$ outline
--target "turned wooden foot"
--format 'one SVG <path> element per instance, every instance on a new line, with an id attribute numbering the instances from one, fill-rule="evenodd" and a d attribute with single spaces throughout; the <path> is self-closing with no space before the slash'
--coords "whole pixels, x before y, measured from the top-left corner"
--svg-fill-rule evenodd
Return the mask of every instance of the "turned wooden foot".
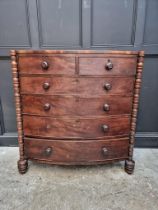
<path id="1" fill-rule="evenodd" d="M 133 174 L 135 165 L 135 161 L 133 160 L 126 160 L 125 163 L 125 171 L 129 174 Z"/>
<path id="2" fill-rule="evenodd" d="M 26 160 L 19 160 L 18 163 L 18 169 L 20 174 L 25 174 L 28 168 L 28 161 Z"/>

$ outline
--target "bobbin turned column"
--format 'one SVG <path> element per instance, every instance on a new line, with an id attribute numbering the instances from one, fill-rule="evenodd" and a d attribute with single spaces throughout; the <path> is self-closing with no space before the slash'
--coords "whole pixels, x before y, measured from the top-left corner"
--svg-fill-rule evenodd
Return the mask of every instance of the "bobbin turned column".
<path id="1" fill-rule="evenodd" d="M 11 50 L 11 61 L 12 69 L 13 81 L 14 91 L 15 101 L 16 113 L 17 121 L 18 139 L 19 146 L 20 158 L 18 162 L 18 165 L 19 173 L 24 174 L 27 170 L 28 166 L 28 162 L 24 155 L 24 149 L 22 125 L 21 107 L 20 96 L 19 78 L 18 73 L 16 57 L 16 52 L 15 50 Z"/>
<path id="2" fill-rule="evenodd" d="M 128 160 L 125 161 L 125 170 L 128 174 L 132 174 L 134 171 L 135 163 L 133 159 L 133 151 L 135 140 L 135 134 L 136 126 L 137 116 L 139 101 L 140 90 L 142 77 L 143 64 L 144 58 L 144 51 L 140 51 L 138 57 L 137 67 L 137 71 L 135 83 L 135 88 L 133 100 L 133 106 L 131 120 L 130 141 L 129 147 L 129 155 Z"/>

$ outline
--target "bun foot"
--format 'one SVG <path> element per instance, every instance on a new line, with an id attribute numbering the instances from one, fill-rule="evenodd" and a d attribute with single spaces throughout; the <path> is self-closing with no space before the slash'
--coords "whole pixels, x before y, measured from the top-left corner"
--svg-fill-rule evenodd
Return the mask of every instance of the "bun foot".
<path id="1" fill-rule="evenodd" d="M 133 174 L 135 165 L 135 161 L 133 160 L 126 160 L 125 163 L 125 171 L 129 174 Z"/>
<path id="2" fill-rule="evenodd" d="M 19 160 L 18 163 L 18 169 L 20 174 L 25 174 L 28 168 L 28 161 L 26 160 Z"/>

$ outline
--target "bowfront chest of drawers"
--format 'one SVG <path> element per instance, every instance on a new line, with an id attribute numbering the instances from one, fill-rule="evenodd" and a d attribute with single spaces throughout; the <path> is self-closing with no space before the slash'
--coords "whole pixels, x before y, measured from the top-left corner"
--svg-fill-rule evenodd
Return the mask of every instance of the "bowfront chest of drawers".
<path id="1" fill-rule="evenodd" d="M 28 160 L 34 160 L 40 162 L 54 164 L 68 165 L 101 164 L 114 161 L 125 160 L 125 169 L 127 173 L 131 174 L 134 168 L 133 151 L 136 122 L 143 64 L 144 52 L 116 51 L 63 51 L 59 50 L 31 51 L 26 51 L 22 50 L 16 51 L 12 50 L 11 52 L 13 79 L 15 95 L 18 133 L 18 138 L 20 150 L 20 159 L 18 162 L 19 173 L 25 173 L 28 166 Z"/>

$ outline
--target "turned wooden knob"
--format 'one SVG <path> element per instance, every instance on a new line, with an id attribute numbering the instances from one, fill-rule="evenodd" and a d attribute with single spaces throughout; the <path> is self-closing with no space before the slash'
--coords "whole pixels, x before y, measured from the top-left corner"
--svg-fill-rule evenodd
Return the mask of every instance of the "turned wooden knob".
<path id="1" fill-rule="evenodd" d="M 44 70 L 48 70 L 49 66 L 49 63 L 47 61 L 43 61 L 41 64 L 42 69 Z"/>
<path id="2" fill-rule="evenodd" d="M 110 83 L 105 83 L 104 85 L 104 89 L 108 91 L 111 90 L 112 86 Z"/>
<path id="3" fill-rule="evenodd" d="M 44 90 L 48 90 L 50 88 L 50 84 L 48 82 L 44 82 L 46 83 L 43 83 L 43 88 Z"/>
<path id="4" fill-rule="evenodd" d="M 106 70 L 108 70 L 108 71 L 113 69 L 113 65 L 110 59 L 108 59 L 106 66 Z"/>
<path id="5" fill-rule="evenodd" d="M 50 156 L 51 155 L 53 150 L 52 151 L 52 147 L 47 147 L 44 152 L 46 156 Z"/>
<path id="6" fill-rule="evenodd" d="M 106 104 L 103 105 L 103 110 L 105 111 L 109 111 L 110 109 L 110 105 Z"/>
<path id="7" fill-rule="evenodd" d="M 44 104 L 44 107 L 43 107 L 45 111 L 46 111 L 50 110 L 51 106 L 49 103 Z"/>
<path id="8" fill-rule="evenodd" d="M 102 129 L 104 133 L 108 132 L 109 128 L 108 125 L 104 124 L 103 126 L 102 124 Z"/>
<path id="9" fill-rule="evenodd" d="M 108 153 L 108 149 L 105 147 L 103 147 L 102 149 L 102 153 L 105 157 Z"/>

